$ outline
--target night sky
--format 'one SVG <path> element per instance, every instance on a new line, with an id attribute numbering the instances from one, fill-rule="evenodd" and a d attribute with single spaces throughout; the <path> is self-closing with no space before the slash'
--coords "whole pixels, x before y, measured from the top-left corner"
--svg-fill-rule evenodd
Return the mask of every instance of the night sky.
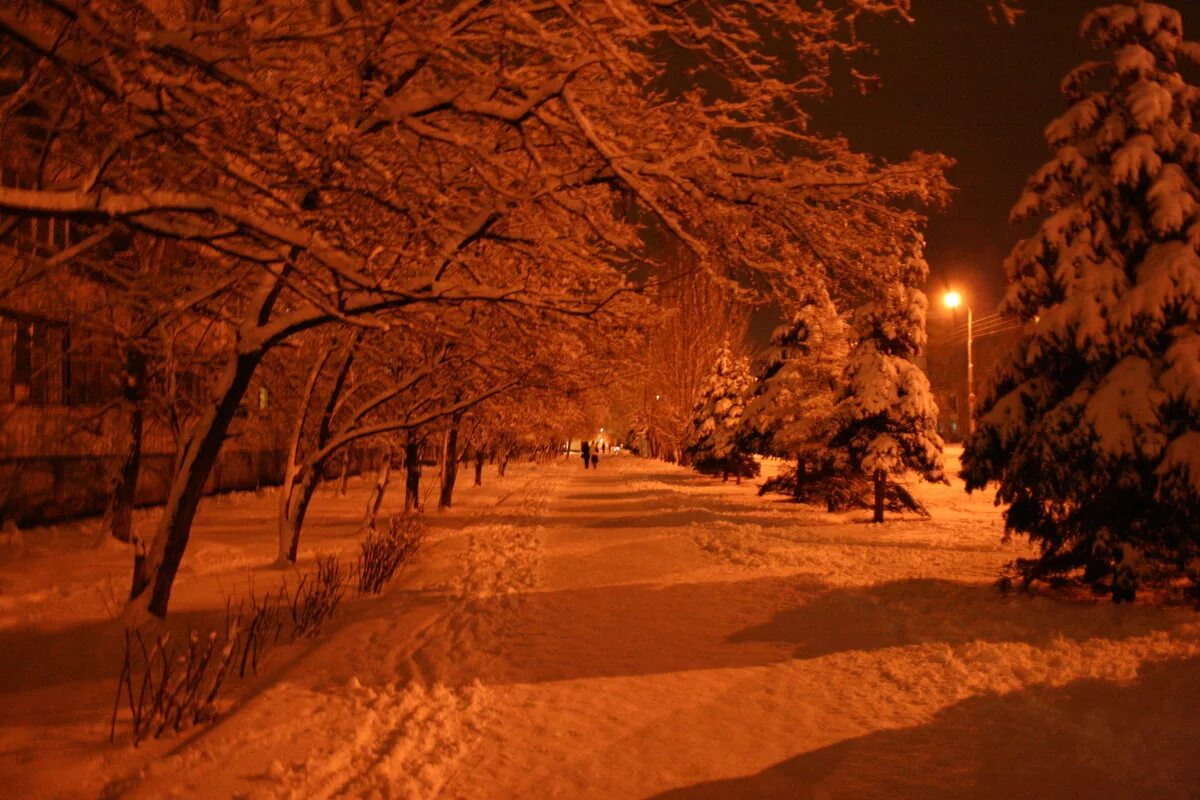
<path id="1" fill-rule="evenodd" d="M 1025 0 L 1026 13 L 1014 27 L 990 22 L 982 0 L 914 0 L 916 23 L 881 23 L 865 30 L 867 38 L 879 46 L 879 53 L 868 62 L 883 78 L 883 86 L 865 97 L 845 88 L 816 112 L 818 130 L 847 134 L 855 148 L 897 160 L 916 150 L 945 152 L 959 161 L 949 177 L 958 190 L 948 211 L 934 215 L 929 226 L 927 255 L 933 271 L 929 291 L 937 295 L 948 282 L 967 293 L 978 316 L 993 312 L 1003 290 L 1003 260 L 1023 231 L 1007 220 L 1028 176 L 1050 155 L 1041 136 L 1044 127 L 1066 107 L 1057 88 L 1063 76 L 1073 67 L 1094 56 L 1077 33 L 1084 14 L 1101 4 L 1093 0 Z M 1177 0 L 1167 3 L 1183 12 L 1188 39 L 1200 39 L 1200 0 Z"/>

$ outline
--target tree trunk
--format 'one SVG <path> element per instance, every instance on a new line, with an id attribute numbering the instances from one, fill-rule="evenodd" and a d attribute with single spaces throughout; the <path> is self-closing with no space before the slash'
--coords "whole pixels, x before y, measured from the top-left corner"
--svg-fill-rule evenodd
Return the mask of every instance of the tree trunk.
<path id="1" fill-rule="evenodd" d="M 363 527 L 370 530 L 374 530 L 377 517 L 390 479 L 392 463 L 394 456 L 394 448 L 388 447 L 385 452 L 377 473 L 375 484 L 367 504 Z"/>
<path id="2" fill-rule="evenodd" d="M 510 451 L 506 451 L 499 457 L 498 464 L 498 477 L 504 477 L 506 470 L 507 464 L 511 455 Z"/>
<path id="3" fill-rule="evenodd" d="M 301 469 L 299 479 L 293 486 L 290 494 L 287 518 L 281 521 L 280 547 L 284 546 L 286 539 L 286 550 L 281 551 L 279 561 L 283 563 L 295 563 L 298 556 L 298 544 L 307 510 L 321 481 L 325 461 L 321 460 L 314 465 L 304 465 Z"/>
<path id="4" fill-rule="evenodd" d="M 288 557 L 291 547 L 291 542 L 294 537 L 294 527 L 292 519 L 294 511 L 294 501 L 297 494 L 298 484 L 303 466 L 289 459 L 285 472 L 284 478 L 279 490 L 279 506 L 277 516 L 277 556 L 275 566 L 285 566 L 291 561 Z"/>
<path id="5" fill-rule="evenodd" d="M 482 474 L 486 458 L 486 452 L 477 449 L 475 455 L 474 486 L 482 486 Z"/>
<path id="6" fill-rule="evenodd" d="M 300 451 L 306 422 L 319 379 L 333 351 L 332 347 L 325 347 L 311 368 L 297 407 L 298 411 L 289 440 L 289 446 L 285 464 L 285 471 L 280 488 L 277 527 L 278 542 L 276 566 L 286 566 L 289 562 L 287 555 L 291 547 L 294 531 L 290 520 L 293 510 L 292 504 L 297 480 L 303 465 L 299 460 Z"/>
<path id="7" fill-rule="evenodd" d="M 347 493 L 347 487 L 349 475 L 349 470 L 351 455 L 349 446 L 344 452 L 339 483 L 338 493 L 340 497 L 345 497 Z"/>
<path id="8" fill-rule="evenodd" d="M 180 450 L 170 488 L 154 538 L 149 548 L 136 547 L 131 584 L 129 611 L 135 610 L 144 602 L 149 613 L 165 619 L 174 581 L 190 536 L 190 532 L 204 489 L 230 425 L 255 373 L 265 354 L 267 345 L 263 342 L 247 341 L 246 331 L 252 336 L 267 322 L 281 291 L 284 267 L 265 276 L 257 292 L 234 351 L 214 392 L 214 398 L 194 423 Z"/>
<path id="9" fill-rule="evenodd" d="M 144 412 L 140 404 L 131 408 L 128 449 L 119 470 L 116 483 L 111 496 L 107 517 L 112 537 L 122 542 L 128 543 L 132 541 L 132 519 L 136 495 L 137 482 L 140 473 L 143 429 L 144 425 Z"/>
<path id="10" fill-rule="evenodd" d="M 803 490 L 803 484 L 805 480 L 805 462 L 802 456 L 797 456 L 796 461 L 796 477 L 793 489 L 793 496 L 795 500 L 799 500 Z"/>
<path id="11" fill-rule="evenodd" d="M 876 469 L 874 475 L 874 513 L 873 522 L 881 524 L 884 520 L 884 504 L 886 488 L 886 471 L 882 469 Z"/>
<path id="12" fill-rule="evenodd" d="M 119 469 L 105 517 L 112 537 L 125 543 L 132 542 L 132 518 L 141 463 L 144 418 L 146 359 L 141 352 L 131 348 L 126 357 L 126 380 L 122 391 L 123 399 L 130 407 L 129 430 L 129 439 L 124 459 Z"/>
<path id="13" fill-rule="evenodd" d="M 325 364 L 335 348 L 327 347 L 323 355 L 314 365 L 301 406 L 289 455 L 289 473 L 291 480 L 285 482 L 280 514 L 278 564 L 285 565 L 294 563 L 298 556 L 298 544 L 307 510 L 317 489 L 324 478 L 326 467 L 339 451 L 330 447 L 332 420 L 355 357 L 355 348 L 362 334 L 356 334 L 352 339 L 348 350 L 334 376 L 332 384 L 321 406 L 314 440 L 310 447 L 310 453 L 302 463 L 296 464 L 310 403 Z M 343 497 L 351 453 L 347 446 L 341 450 L 342 464 L 339 490 Z"/>
<path id="14" fill-rule="evenodd" d="M 459 425 L 461 421 L 461 413 L 455 413 L 451 419 L 451 425 L 446 435 L 443 451 L 442 467 L 442 479 L 438 505 L 439 510 L 450 507 L 452 503 L 452 497 L 458 469 L 458 441 Z"/>
<path id="15" fill-rule="evenodd" d="M 419 441 L 409 440 L 405 445 L 405 468 L 406 472 L 405 491 L 405 511 L 420 512 L 420 505 L 419 490 L 421 473 L 420 452 L 421 448 Z"/>
<path id="16" fill-rule="evenodd" d="M 263 354 L 262 350 L 255 349 L 236 355 L 227 367 L 218 389 L 218 396 L 194 424 L 182 447 L 178 464 L 155 536 L 149 547 L 136 553 L 130 596 L 131 604 L 146 598 L 148 611 L 157 617 L 165 618 L 173 583 L 188 542 L 191 528 L 208 478 L 216 461 L 226 434 Z"/>

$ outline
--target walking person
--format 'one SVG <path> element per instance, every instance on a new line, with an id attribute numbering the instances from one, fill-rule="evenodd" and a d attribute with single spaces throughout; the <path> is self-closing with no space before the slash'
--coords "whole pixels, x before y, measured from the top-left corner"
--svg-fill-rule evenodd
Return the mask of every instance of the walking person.
<path id="1" fill-rule="evenodd" d="M 593 470 L 598 468 L 599 455 L 597 451 L 593 451 L 591 455 L 591 464 Z"/>
<path id="2" fill-rule="evenodd" d="M 591 449 L 590 443 L 587 441 L 583 441 L 581 445 L 581 455 L 583 462 L 584 468 L 587 469 L 590 463 Z"/>

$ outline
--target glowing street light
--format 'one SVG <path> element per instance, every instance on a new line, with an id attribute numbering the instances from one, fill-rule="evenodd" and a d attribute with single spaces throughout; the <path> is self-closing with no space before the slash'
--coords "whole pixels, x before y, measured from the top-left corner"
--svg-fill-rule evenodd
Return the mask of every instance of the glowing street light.
<path id="1" fill-rule="evenodd" d="M 967 397 L 968 411 L 968 431 L 973 434 L 975 430 L 975 400 L 973 370 L 973 312 L 970 306 L 966 303 L 962 294 L 957 291 L 948 291 L 943 298 L 944 305 L 953 310 L 962 306 L 966 306 L 967 318 L 966 340 L 967 350 L 967 383 L 968 393 Z"/>

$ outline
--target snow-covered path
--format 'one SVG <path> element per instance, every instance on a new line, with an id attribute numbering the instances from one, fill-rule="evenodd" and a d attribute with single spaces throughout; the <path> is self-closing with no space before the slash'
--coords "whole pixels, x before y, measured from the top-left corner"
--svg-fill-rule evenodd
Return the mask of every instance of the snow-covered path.
<path id="1" fill-rule="evenodd" d="M 1197 797 L 1200 788 L 1200 615 L 1183 608 L 1129 607 L 1053 596 L 999 595 L 991 586 L 1002 564 L 1020 552 L 1000 542 L 999 516 L 986 497 L 966 497 L 955 486 L 920 489 L 935 517 L 868 526 L 854 515 L 829 515 L 756 496 L 753 485 L 723 484 L 662 463 L 609 457 L 595 473 L 573 461 L 527 471 L 474 493 L 468 512 L 432 519 L 434 538 L 415 568 L 380 598 L 357 606 L 301 660 L 295 660 L 215 725 L 107 792 L 135 797 L 700 798 Z"/>
<path id="2" fill-rule="evenodd" d="M 448 797 L 1028 797 L 1040 786 L 1046 797 L 1196 797 L 1200 787 L 1200 699 L 1196 687 L 1200 634 L 1194 614 L 999 596 L 990 584 L 1013 550 L 999 544 L 998 519 L 990 505 L 931 487 L 939 519 L 871 527 L 755 497 L 752 488 L 725 485 L 651 462 L 611 462 L 601 474 L 577 473 L 545 522 L 542 578 L 498 643 L 502 669 L 485 679 L 493 723 L 445 786 Z"/>

